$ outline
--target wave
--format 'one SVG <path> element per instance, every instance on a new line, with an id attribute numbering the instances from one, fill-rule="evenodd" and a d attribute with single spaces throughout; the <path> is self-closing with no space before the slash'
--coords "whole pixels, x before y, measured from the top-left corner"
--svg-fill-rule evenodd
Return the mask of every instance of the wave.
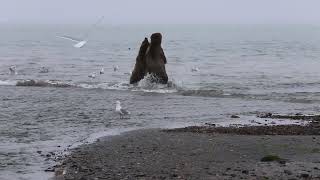
<path id="1" fill-rule="evenodd" d="M 154 83 L 148 78 L 146 78 L 142 80 L 137 84 L 132 85 L 127 82 L 108 82 L 95 84 L 89 83 L 75 83 L 67 82 L 56 80 L 33 80 L 35 79 L 26 80 L 8 81 L 10 80 L 0 81 L 0 85 L 4 85 L 31 87 L 48 87 L 65 88 L 69 88 L 76 87 L 74 88 L 96 89 L 116 90 L 133 91 L 137 91 L 155 93 L 174 93 L 178 92 L 177 87 L 177 85 L 173 82 L 175 81 L 169 81 L 168 84 L 160 84 Z"/>
<path id="2" fill-rule="evenodd" d="M 217 97 L 228 96 L 231 94 L 227 94 L 222 91 L 222 90 L 206 89 L 189 90 L 184 90 L 182 88 L 179 92 L 179 94 L 186 96 L 193 96 L 210 97 Z"/>
<path id="3" fill-rule="evenodd" d="M 50 80 L 21 80 L 16 82 L 16 86 L 26 86 L 43 87 L 63 87 L 61 88 L 68 87 L 73 87 L 74 85 L 70 83 L 60 82 L 62 81 Z"/>
<path id="4" fill-rule="evenodd" d="M 0 80 L 0 86 L 15 86 L 17 83 L 17 81 L 5 80 Z"/>
<path id="5" fill-rule="evenodd" d="M 99 89 L 112 90 L 129 91 L 136 92 L 157 93 L 166 94 L 175 93 L 179 95 L 186 96 L 211 97 L 214 98 L 237 98 L 251 100 L 267 100 L 288 102 L 297 103 L 311 103 L 320 102 L 320 92 L 273 92 L 263 91 L 259 93 L 232 91 L 234 92 L 227 91 L 214 87 L 190 88 L 184 86 L 180 83 L 175 82 L 173 79 L 168 82 L 168 84 L 158 84 L 148 80 L 148 78 L 145 78 L 138 83 L 133 85 L 126 82 L 108 82 L 95 84 L 89 83 L 76 83 L 66 82 L 55 80 L 19 80 L 15 81 L 11 80 L 0 80 L 0 86 L 6 86 L 45 87 L 68 88 L 72 88 Z"/>

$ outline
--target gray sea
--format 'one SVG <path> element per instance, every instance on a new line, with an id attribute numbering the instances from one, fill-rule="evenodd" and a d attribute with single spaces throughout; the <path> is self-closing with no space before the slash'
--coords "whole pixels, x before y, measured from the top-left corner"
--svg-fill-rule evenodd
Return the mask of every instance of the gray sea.
<path id="1" fill-rule="evenodd" d="M 82 48 L 74 48 L 72 42 L 55 36 L 67 35 L 81 38 L 90 29 L 90 25 L 0 25 L 0 180 L 27 179 L 47 179 L 54 174 L 43 171 L 56 163 L 46 155 L 51 152 L 58 154 L 66 153 L 72 148 L 85 143 L 89 143 L 102 136 L 114 135 L 127 131 L 144 128 L 170 128 L 209 123 L 236 123 L 236 119 L 231 119 L 229 115 L 238 114 L 241 120 L 251 120 L 260 112 L 285 113 L 283 114 L 297 113 L 312 114 L 320 111 L 320 27 L 309 25 L 128 25 L 98 26 L 90 31 L 87 44 Z M 143 79 L 137 86 L 129 85 L 129 72 L 133 68 L 140 44 L 144 37 L 148 37 L 154 32 L 161 32 L 163 36 L 163 46 L 168 62 L 166 66 L 170 81 L 170 86 L 153 84 Z M 121 119 L 115 112 L 115 100 L 120 100 L 123 106 L 132 112 L 130 119 Z M 87 75 L 99 71 L 103 66 L 106 74 L 98 75 L 93 80 Z M 17 75 L 11 75 L 8 68 L 14 64 L 17 69 Z M 36 80 L 38 85 L 26 85 L 25 80 Z M 42 66 L 49 68 L 49 73 L 39 73 Z M 113 66 L 119 66 L 119 71 L 113 71 Z M 196 67 L 200 70 L 193 73 L 191 69 Z M 16 86 L 17 81 L 27 86 Z"/>

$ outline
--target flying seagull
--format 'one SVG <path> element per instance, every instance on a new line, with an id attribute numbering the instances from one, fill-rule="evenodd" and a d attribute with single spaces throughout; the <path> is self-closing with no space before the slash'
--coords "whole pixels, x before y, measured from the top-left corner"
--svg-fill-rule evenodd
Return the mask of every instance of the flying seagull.
<path id="1" fill-rule="evenodd" d="M 73 45 L 75 48 L 80 48 L 84 46 L 87 42 L 86 40 L 82 40 L 78 39 L 68 36 L 56 36 L 59 38 L 66 39 L 77 43 Z"/>
<path id="2" fill-rule="evenodd" d="M 120 116 L 120 118 L 121 120 L 124 116 L 132 114 L 127 110 L 122 108 L 121 105 L 120 101 L 116 101 L 116 111 Z"/>
<path id="3" fill-rule="evenodd" d="M 82 48 L 87 42 L 87 41 L 89 34 L 90 30 L 99 24 L 103 19 L 104 17 L 103 15 L 96 23 L 92 25 L 91 29 L 85 33 L 85 34 L 83 38 L 84 39 L 80 39 L 69 36 L 58 36 L 56 37 L 72 41 L 76 43 L 77 44 L 72 45 L 76 48 Z"/>

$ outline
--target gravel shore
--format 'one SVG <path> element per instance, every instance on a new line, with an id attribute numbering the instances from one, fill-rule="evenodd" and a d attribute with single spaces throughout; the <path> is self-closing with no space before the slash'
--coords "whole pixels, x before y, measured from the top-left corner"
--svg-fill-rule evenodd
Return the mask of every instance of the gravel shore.
<path id="1" fill-rule="evenodd" d="M 246 133 L 234 133 L 230 130 L 222 132 L 215 132 L 214 127 L 190 127 L 188 128 L 169 130 L 164 130 L 156 129 L 132 131 L 118 136 L 106 137 L 101 139 L 93 144 L 80 146 L 72 151 L 71 155 L 64 160 L 61 165 L 56 167 L 56 177 L 53 179 L 320 179 L 320 137 L 315 130 L 314 133 L 304 133 L 307 135 L 290 135 L 290 133 L 284 133 L 288 135 L 264 135 L 260 133 L 259 135 L 243 135 Z M 299 128 L 297 127 L 279 127 L 283 129 Z"/>

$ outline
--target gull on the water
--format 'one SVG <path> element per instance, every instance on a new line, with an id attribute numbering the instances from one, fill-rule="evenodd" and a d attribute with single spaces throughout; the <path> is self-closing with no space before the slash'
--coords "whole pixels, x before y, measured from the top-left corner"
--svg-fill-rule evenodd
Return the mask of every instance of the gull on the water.
<path id="1" fill-rule="evenodd" d="M 49 69 L 45 67 L 41 67 L 40 72 L 41 73 L 48 73 L 49 71 Z"/>
<path id="2" fill-rule="evenodd" d="M 119 67 L 116 65 L 117 66 L 113 66 L 114 73 L 115 72 L 119 70 Z"/>
<path id="3" fill-rule="evenodd" d="M 17 75 L 17 70 L 15 65 L 13 65 L 9 67 L 10 74 L 13 75 Z"/>
<path id="4" fill-rule="evenodd" d="M 123 74 L 127 75 L 131 75 L 132 73 L 132 71 L 130 71 L 126 73 Z"/>
<path id="5" fill-rule="evenodd" d="M 116 112 L 120 115 L 120 119 L 124 118 L 123 117 L 132 114 L 127 110 L 122 108 L 121 105 L 120 101 L 116 101 Z"/>
<path id="6" fill-rule="evenodd" d="M 99 73 L 100 74 L 104 74 L 104 68 L 102 67 Z"/>
<path id="7" fill-rule="evenodd" d="M 88 76 L 89 78 L 94 79 L 96 76 L 96 72 L 94 72 L 89 75 Z"/>
<path id="8" fill-rule="evenodd" d="M 90 31 L 87 31 L 83 37 L 82 39 L 75 38 L 70 36 L 58 36 L 56 37 L 68 40 L 75 42 L 76 43 L 72 46 L 76 48 L 81 48 L 89 41 L 87 41 L 89 34 Z M 103 20 L 104 16 L 102 16 L 96 23 L 92 25 L 92 27 L 88 30 L 90 30 L 96 26 Z"/>
<path id="9" fill-rule="evenodd" d="M 195 67 L 191 68 L 191 71 L 194 72 L 198 72 L 199 70 L 199 68 L 198 67 Z"/>

